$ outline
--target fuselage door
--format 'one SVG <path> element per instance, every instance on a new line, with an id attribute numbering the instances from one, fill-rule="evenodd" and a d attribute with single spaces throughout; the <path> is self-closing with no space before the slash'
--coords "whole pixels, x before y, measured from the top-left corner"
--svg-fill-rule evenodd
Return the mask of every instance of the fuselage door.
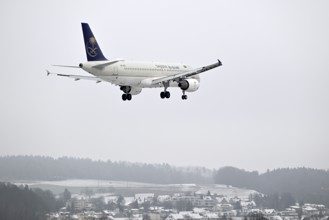
<path id="1" fill-rule="evenodd" d="M 118 67 L 114 66 L 113 69 L 113 74 L 114 76 L 118 76 Z"/>

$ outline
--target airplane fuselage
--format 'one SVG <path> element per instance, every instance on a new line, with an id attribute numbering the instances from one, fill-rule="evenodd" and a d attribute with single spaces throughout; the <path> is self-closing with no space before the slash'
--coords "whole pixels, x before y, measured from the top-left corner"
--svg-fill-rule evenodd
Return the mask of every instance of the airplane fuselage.
<path id="1" fill-rule="evenodd" d="M 191 66 L 185 64 L 171 63 L 148 62 L 146 61 L 135 61 L 119 60 L 114 63 L 109 65 L 105 65 L 108 61 L 92 61 L 80 64 L 81 68 L 91 74 L 99 78 L 116 85 L 123 86 L 127 85 L 136 87 L 145 88 L 150 88 L 163 87 L 163 84 L 151 84 L 152 80 L 160 77 L 169 76 L 175 74 L 181 73 L 192 70 Z M 179 85 L 175 82 L 171 82 L 169 86 L 172 87 L 176 87 Z M 200 80 L 199 75 L 195 75 L 189 78 L 197 79 L 199 82 Z"/>

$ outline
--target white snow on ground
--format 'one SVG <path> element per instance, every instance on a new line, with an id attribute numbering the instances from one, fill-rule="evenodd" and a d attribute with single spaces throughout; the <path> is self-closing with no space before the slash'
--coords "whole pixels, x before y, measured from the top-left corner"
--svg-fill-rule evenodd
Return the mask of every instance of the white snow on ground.
<path id="1" fill-rule="evenodd" d="M 160 188 L 166 189 L 173 188 L 177 189 L 181 191 L 196 191 L 197 194 L 206 194 L 209 190 L 213 194 L 222 195 L 232 197 L 236 196 L 243 197 L 247 197 L 251 194 L 256 192 L 256 191 L 248 189 L 239 188 L 225 185 L 213 184 L 204 185 L 192 184 L 156 184 L 136 182 L 117 181 L 101 180 L 79 179 L 69 179 L 71 180 L 53 181 L 30 181 L 32 182 L 24 181 L 18 181 L 14 184 L 19 185 L 27 185 L 31 186 L 42 185 L 56 186 L 67 187 L 98 187 L 96 188 L 103 187 L 126 188 L 155 188 L 162 189 Z"/>

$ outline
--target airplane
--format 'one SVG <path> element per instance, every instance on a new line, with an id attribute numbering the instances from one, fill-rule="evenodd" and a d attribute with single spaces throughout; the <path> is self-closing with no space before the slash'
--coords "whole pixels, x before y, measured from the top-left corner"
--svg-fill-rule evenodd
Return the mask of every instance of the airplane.
<path id="1" fill-rule="evenodd" d="M 54 66 L 61 67 L 80 68 L 93 76 L 71 75 L 63 74 L 51 72 L 47 70 L 47 75 L 53 75 L 67 77 L 75 79 L 77 81 L 83 79 L 96 81 L 96 83 L 105 82 L 109 82 L 120 87 L 120 89 L 123 93 L 122 98 L 123 101 L 129 101 L 132 99 L 132 95 L 137 95 L 141 93 L 142 89 L 147 88 L 158 88 L 163 87 L 164 89 L 160 94 L 161 99 L 170 99 L 170 93 L 167 88 L 173 87 L 177 87 L 181 89 L 183 94 L 181 99 L 186 100 L 187 96 L 184 92 L 194 92 L 198 90 L 200 85 L 200 73 L 213 69 L 222 65 L 221 61 L 219 60 L 215 63 L 197 68 L 193 68 L 186 64 L 137 61 L 130 61 L 122 59 L 109 60 L 105 58 L 99 45 L 88 23 L 81 23 L 87 59 L 87 62 L 81 63 L 77 66 L 54 65 Z"/>

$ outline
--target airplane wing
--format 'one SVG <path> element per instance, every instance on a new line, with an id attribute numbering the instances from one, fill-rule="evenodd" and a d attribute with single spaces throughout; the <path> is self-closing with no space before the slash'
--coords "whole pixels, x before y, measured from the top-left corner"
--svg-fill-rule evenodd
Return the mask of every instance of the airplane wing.
<path id="1" fill-rule="evenodd" d="M 89 76 L 73 75 L 61 74 L 57 73 L 53 73 L 47 70 L 46 69 L 47 73 L 47 76 L 52 75 L 61 76 L 75 79 L 75 81 L 77 81 L 81 79 L 88 80 L 96 81 L 96 83 L 99 83 L 105 80 L 95 77 Z"/>
<path id="2" fill-rule="evenodd" d="M 164 82 L 173 81 L 178 81 L 194 75 L 199 74 L 206 71 L 210 70 L 217 67 L 221 66 L 222 64 L 220 60 L 217 60 L 219 61 L 213 64 L 210 64 L 210 65 L 198 68 L 188 71 L 181 73 L 176 74 L 164 77 L 153 80 L 152 79 L 152 84 L 156 84 Z"/>

